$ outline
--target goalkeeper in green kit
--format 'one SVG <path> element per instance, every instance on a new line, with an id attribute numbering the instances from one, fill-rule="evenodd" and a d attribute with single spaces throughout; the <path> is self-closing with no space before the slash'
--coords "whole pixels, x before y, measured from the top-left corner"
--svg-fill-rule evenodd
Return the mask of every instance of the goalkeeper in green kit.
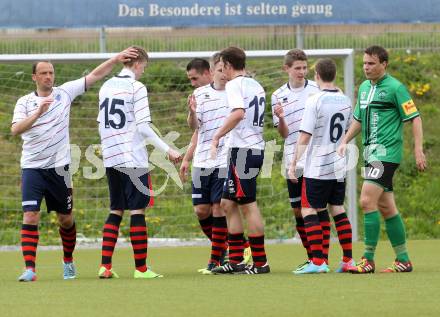
<path id="1" fill-rule="evenodd" d="M 426 162 L 423 150 L 423 140 L 422 121 L 419 113 L 408 91 L 404 85 L 386 72 L 388 64 L 388 52 L 380 46 L 371 46 L 364 51 L 363 62 L 363 69 L 367 79 L 360 85 L 355 109 L 353 122 L 338 149 L 338 153 L 343 157 L 348 142 L 361 132 L 365 158 L 364 179 L 361 192 L 360 204 L 364 213 L 365 249 L 363 257 L 357 264 L 349 269 L 353 273 L 374 273 L 375 269 L 374 256 L 380 232 L 380 215 L 384 217 L 387 235 L 396 254 L 396 258 L 392 265 L 381 271 L 388 273 L 409 272 L 413 270 L 406 246 L 406 237 L 404 223 L 396 206 L 393 191 L 393 176 L 402 159 L 403 145 L 403 122 L 412 121 L 412 132 L 414 140 L 414 154 L 418 170 L 423 171 L 426 167 Z"/>

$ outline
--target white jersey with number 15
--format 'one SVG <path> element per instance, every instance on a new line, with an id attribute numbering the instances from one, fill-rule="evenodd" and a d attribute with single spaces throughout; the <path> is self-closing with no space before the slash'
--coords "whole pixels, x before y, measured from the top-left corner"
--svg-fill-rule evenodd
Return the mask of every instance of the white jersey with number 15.
<path id="1" fill-rule="evenodd" d="M 99 123 L 99 131 L 101 139 L 102 153 L 105 167 L 148 167 L 148 157 L 143 137 L 137 129 L 137 125 L 143 122 L 151 123 L 151 120 L 146 87 L 134 78 L 134 74 L 129 69 L 123 69 L 120 74 L 106 81 L 100 90 L 99 95 L 99 106 L 100 110 L 97 120 Z"/>

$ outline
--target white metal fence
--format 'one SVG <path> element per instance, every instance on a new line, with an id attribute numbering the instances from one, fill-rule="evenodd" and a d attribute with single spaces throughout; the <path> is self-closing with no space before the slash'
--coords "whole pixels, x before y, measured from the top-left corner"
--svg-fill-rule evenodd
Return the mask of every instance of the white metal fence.
<path id="1" fill-rule="evenodd" d="M 248 50 L 262 50 L 289 49 L 295 47 L 306 49 L 329 49 L 350 47 L 356 50 L 361 50 L 373 44 L 379 44 L 389 49 L 440 50 L 440 24 L 397 24 L 395 25 L 335 25 L 283 26 L 247 27 L 223 28 L 172 28 L 168 27 L 154 28 L 129 28 L 46 30 L 0 30 L 0 51 L 5 54 L 53 53 L 76 52 L 114 52 L 134 43 L 145 47 L 150 51 L 173 51 L 218 50 L 233 44 Z"/>

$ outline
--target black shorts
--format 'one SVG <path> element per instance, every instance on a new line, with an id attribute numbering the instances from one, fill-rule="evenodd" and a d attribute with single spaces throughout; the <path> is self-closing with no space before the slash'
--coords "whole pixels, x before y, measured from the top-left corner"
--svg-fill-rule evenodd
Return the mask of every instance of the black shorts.
<path id="1" fill-rule="evenodd" d="M 42 169 L 26 168 L 22 169 L 22 207 L 24 212 L 29 211 L 40 211 L 41 202 L 44 196 L 46 203 L 48 212 L 53 210 L 62 214 L 70 214 L 72 211 L 73 204 L 71 178 L 68 164 L 67 166 L 47 169 Z"/>
<path id="2" fill-rule="evenodd" d="M 192 170 L 192 197 L 193 205 L 206 204 L 220 203 L 222 196 L 225 179 L 227 175 L 227 171 L 226 168 L 219 169 L 217 168 L 200 168 L 194 167 Z"/>
<path id="3" fill-rule="evenodd" d="M 399 166 L 399 164 L 395 163 L 380 161 L 375 161 L 370 163 L 365 166 L 362 174 L 365 180 L 366 181 L 374 183 L 382 187 L 385 192 L 393 192 L 393 177 L 395 172 Z"/>
<path id="4" fill-rule="evenodd" d="M 228 174 L 223 189 L 223 196 L 222 198 L 234 201 L 239 204 L 248 204 L 256 201 L 257 184 L 256 180 L 263 164 L 264 156 L 264 150 L 241 148 L 230 148 L 228 156 Z"/>
<path id="5" fill-rule="evenodd" d="M 338 206 L 342 206 L 344 204 L 345 194 L 345 181 L 331 180 L 325 180 L 309 178 L 304 177 L 302 185 L 301 206 L 307 208 L 312 208 L 316 209 L 321 208 L 327 208 L 327 204 Z"/>
<path id="6" fill-rule="evenodd" d="M 106 168 L 106 172 L 110 195 L 110 210 L 133 210 L 142 209 L 153 206 L 154 200 L 151 183 L 151 178 L 146 168 Z"/>
<path id="7" fill-rule="evenodd" d="M 287 186 L 289 195 L 289 199 L 291 207 L 292 208 L 300 208 L 301 206 L 301 193 L 303 178 L 302 176 L 298 178 L 298 182 L 296 183 L 289 179 L 287 179 Z"/>

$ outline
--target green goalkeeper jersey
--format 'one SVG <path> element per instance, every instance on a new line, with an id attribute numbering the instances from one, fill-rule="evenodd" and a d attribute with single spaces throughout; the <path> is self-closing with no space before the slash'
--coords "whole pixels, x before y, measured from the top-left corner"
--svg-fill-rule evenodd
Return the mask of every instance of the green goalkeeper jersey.
<path id="1" fill-rule="evenodd" d="M 362 140 L 364 147 L 364 158 L 367 163 L 374 161 L 382 161 L 400 164 L 402 158 L 403 144 L 403 122 L 408 121 L 420 115 L 408 91 L 404 85 L 392 76 L 386 74 L 373 86 L 369 80 L 364 81 L 359 88 L 356 106 L 353 117 L 362 124 Z"/>

